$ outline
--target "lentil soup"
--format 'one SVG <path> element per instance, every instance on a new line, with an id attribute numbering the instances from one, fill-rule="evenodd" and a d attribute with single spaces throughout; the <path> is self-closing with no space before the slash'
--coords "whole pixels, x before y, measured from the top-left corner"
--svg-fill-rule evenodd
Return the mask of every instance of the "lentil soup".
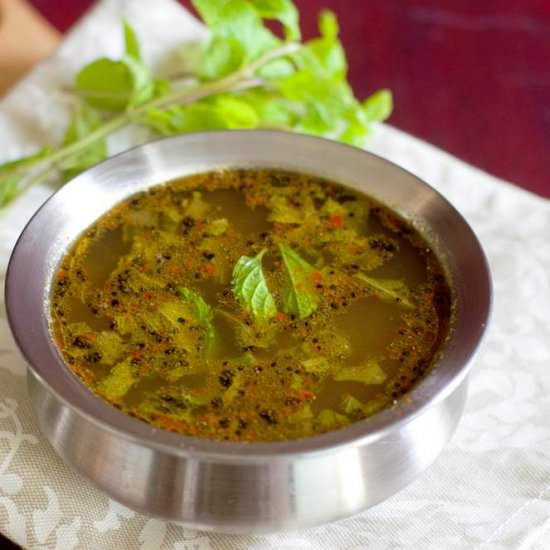
<path id="1" fill-rule="evenodd" d="M 214 439 L 254 442 L 299 438 L 333 430 L 364 419 L 398 401 L 434 365 L 448 334 L 452 315 L 452 295 L 442 264 L 420 234 L 392 211 L 363 194 L 333 182 L 306 175 L 273 170 L 230 170 L 190 176 L 143 192 L 114 207 L 79 237 L 56 271 L 51 294 L 51 332 L 66 364 L 91 391 L 121 410 L 152 425 L 178 433 Z"/>

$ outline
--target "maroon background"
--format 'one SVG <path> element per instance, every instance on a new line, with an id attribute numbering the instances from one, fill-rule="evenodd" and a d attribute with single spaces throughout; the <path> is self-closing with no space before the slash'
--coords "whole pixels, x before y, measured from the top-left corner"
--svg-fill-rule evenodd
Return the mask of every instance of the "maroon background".
<path id="1" fill-rule="evenodd" d="M 305 37 L 315 34 L 317 13 L 321 7 L 329 7 L 337 13 L 350 63 L 350 79 L 357 94 L 361 98 L 380 87 L 391 87 L 395 96 L 395 112 L 391 119 L 393 125 L 439 146 L 453 154 L 492 173 L 550 198 L 550 0 L 323 0 L 295 0 L 301 12 Z M 92 0 L 30 0 L 57 27 L 64 31 L 92 4 Z"/>

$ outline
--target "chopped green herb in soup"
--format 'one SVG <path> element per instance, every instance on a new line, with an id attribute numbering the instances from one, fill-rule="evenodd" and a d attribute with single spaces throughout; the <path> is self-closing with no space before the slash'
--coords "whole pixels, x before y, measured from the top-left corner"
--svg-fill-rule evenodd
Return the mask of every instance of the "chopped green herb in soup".
<path id="1" fill-rule="evenodd" d="M 309 176 L 270 170 L 237 170 L 192 176 L 143 192 L 118 205 L 87 230 L 64 258 L 54 280 L 51 302 L 53 336 L 68 366 L 93 392 L 123 411 L 152 425 L 179 433 L 208 438 L 243 441 L 268 441 L 298 438 L 333 430 L 370 416 L 398 400 L 430 369 L 448 332 L 451 309 L 451 293 L 439 261 L 420 235 L 391 211 L 350 188 Z"/>

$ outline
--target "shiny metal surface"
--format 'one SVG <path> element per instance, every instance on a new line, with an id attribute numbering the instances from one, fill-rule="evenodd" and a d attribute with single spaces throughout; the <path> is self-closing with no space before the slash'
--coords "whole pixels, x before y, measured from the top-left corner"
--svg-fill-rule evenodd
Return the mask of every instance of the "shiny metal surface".
<path id="1" fill-rule="evenodd" d="M 357 149 L 324 140 L 287 133 L 264 131 L 238 131 L 194 134 L 151 143 L 115 157 L 79 176 L 48 200 L 26 227 L 13 253 L 6 282 L 6 301 L 11 329 L 29 364 L 29 393 L 43 433 L 65 461 L 115 499 L 145 513 L 197 527 L 219 531 L 249 533 L 310 526 L 353 514 L 384 499 L 408 483 L 434 460 L 453 433 L 463 409 L 467 386 L 466 376 L 473 355 L 485 329 L 490 307 L 490 279 L 486 261 L 477 239 L 462 217 L 432 188 L 391 163 Z M 443 257 L 448 266 L 456 295 L 457 319 L 439 365 L 399 403 L 369 419 L 337 431 L 297 441 L 254 444 L 206 441 L 159 430 L 124 414 L 92 395 L 65 367 L 52 342 L 48 328 L 48 295 L 52 274 L 68 245 L 101 214 L 133 192 L 183 175 L 220 168 L 256 166 L 286 168 L 330 178 L 371 194 L 413 221 Z"/>

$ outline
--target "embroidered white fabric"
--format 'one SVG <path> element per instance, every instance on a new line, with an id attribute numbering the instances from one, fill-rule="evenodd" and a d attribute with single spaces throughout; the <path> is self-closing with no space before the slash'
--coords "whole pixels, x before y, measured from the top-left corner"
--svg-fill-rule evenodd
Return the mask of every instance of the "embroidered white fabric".
<path id="1" fill-rule="evenodd" d="M 452 441 L 432 467 L 407 488 L 375 508 L 345 520 L 309 530 L 265 536 L 227 536 L 208 534 L 147 518 L 110 500 L 63 464 L 38 432 L 26 392 L 25 365 L 8 330 L 3 302 L 0 311 L 0 530 L 26 548 L 68 550 L 75 549 L 272 550 L 419 550 L 544 550 L 550 547 L 550 203 L 481 172 L 427 144 L 387 126 L 379 126 L 369 148 L 414 172 L 437 188 L 461 211 L 480 237 L 489 259 L 494 279 L 495 304 L 491 326 L 475 362 L 466 412 Z M 38 67 L 0 103 L 1 161 L 31 152 L 38 146 L 60 138 L 68 117 L 69 103 L 62 91 L 82 64 L 102 54 L 117 56 L 121 51 L 120 19 L 123 15 L 137 28 L 147 60 L 162 69 L 177 57 L 177 45 L 201 37 L 204 32 L 196 20 L 172 0 L 124 0 L 103 0 L 76 26 L 53 57 Z M 0 273 L 4 276 L 8 258 L 17 237 L 29 217 L 52 192 L 47 186 L 35 187 L 0 217 Z M 117 149 L 124 147 L 129 136 L 120 136 L 112 146 Z"/>

